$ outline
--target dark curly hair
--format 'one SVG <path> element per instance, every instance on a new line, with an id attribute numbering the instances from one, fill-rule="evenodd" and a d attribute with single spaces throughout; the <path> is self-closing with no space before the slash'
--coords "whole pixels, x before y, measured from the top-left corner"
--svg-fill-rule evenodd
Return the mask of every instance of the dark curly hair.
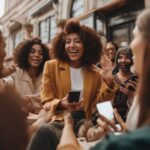
<path id="1" fill-rule="evenodd" d="M 48 54 L 49 50 L 48 47 L 44 44 L 43 44 L 39 38 L 34 38 L 30 39 L 20 43 L 14 50 L 14 59 L 19 68 L 24 69 L 22 70 L 27 70 L 29 66 L 28 60 L 28 56 L 31 48 L 34 44 L 37 44 L 41 46 L 42 48 L 43 54 L 43 58 L 42 62 L 39 67 L 39 69 L 40 73 L 43 69 L 44 65 L 47 60 L 49 60 L 49 52 Z"/>
<path id="2" fill-rule="evenodd" d="M 99 61 L 102 51 L 102 44 L 98 34 L 96 31 L 84 25 L 80 25 L 79 22 L 71 20 L 68 20 L 64 28 L 64 32 L 63 32 L 59 34 L 54 38 L 52 42 L 53 44 L 55 56 L 58 59 L 62 61 L 69 62 L 70 60 L 67 54 L 66 55 L 65 46 L 65 39 L 66 35 L 74 33 L 77 33 L 81 39 L 83 43 L 84 49 L 84 53 L 82 57 L 82 66 L 92 66 L 90 65 L 95 64 Z"/>

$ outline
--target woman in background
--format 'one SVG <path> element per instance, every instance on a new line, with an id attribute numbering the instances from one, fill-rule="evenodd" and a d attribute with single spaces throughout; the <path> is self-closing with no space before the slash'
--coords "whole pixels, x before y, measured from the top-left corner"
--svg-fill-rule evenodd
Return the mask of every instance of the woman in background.
<path id="1" fill-rule="evenodd" d="M 33 38 L 23 42 L 19 47 L 15 49 L 14 58 L 18 67 L 15 73 L 14 73 L 10 76 L 7 78 L 5 78 L 6 84 L 10 84 L 10 85 L 14 86 L 17 91 L 24 99 L 30 107 L 30 111 L 37 113 L 38 113 L 41 108 L 40 99 L 40 94 L 42 79 L 42 73 L 44 65 L 47 60 L 49 60 L 48 49 L 41 41 L 41 40 L 37 38 Z"/>

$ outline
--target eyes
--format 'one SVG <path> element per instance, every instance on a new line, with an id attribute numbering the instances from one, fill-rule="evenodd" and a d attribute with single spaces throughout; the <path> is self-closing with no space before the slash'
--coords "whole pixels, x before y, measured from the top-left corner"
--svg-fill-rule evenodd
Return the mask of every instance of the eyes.
<path id="1" fill-rule="evenodd" d="M 125 60 L 129 60 L 130 62 L 130 57 L 126 55 L 119 55 L 118 60 L 118 61 L 124 59 Z"/>
<path id="2" fill-rule="evenodd" d="M 30 53 L 34 54 L 37 53 L 40 55 L 43 55 L 43 51 L 41 50 L 39 50 L 32 48 L 30 49 Z"/>
<path id="3" fill-rule="evenodd" d="M 71 40 L 73 39 L 66 39 L 65 44 L 69 44 L 73 42 L 74 44 L 78 44 L 83 43 L 80 41 L 82 40 L 78 38 L 76 39 Z"/>

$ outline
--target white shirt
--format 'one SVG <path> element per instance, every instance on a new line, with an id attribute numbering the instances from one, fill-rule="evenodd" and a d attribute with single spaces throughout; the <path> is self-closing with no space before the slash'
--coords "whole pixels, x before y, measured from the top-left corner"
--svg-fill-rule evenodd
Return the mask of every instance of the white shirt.
<path id="1" fill-rule="evenodd" d="M 71 82 L 71 90 L 74 91 L 80 91 L 80 100 L 83 96 L 83 81 L 82 68 L 76 68 L 78 69 L 70 67 Z"/>

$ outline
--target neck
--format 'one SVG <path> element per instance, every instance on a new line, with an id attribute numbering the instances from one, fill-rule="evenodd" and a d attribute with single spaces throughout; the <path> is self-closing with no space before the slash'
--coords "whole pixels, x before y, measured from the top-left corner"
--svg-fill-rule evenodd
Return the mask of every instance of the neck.
<path id="1" fill-rule="evenodd" d="M 33 83 L 34 82 L 36 78 L 37 78 L 39 74 L 39 70 L 37 68 L 33 68 L 29 67 L 28 72 L 28 73 L 32 79 Z"/>
<path id="2" fill-rule="evenodd" d="M 80 68 L 81 66 L 81 62 L 70 62 L 70 66 L 73 68 Z"/>
<path id="3" fill-rule="evenodd" d="M 120 71 L 118 73 L 123 76 L 130 76 L 131 74 L 131 72 L 129 71 L 118 70 Z"/>
<path id="4" fill-rule="evenodd" d="M 127 80 L 127 78 L 128 80 L 131 75 L 131 72 L 129 71 L 123 71 L 119 70 L 119 72 L 117 74 L 121 82 L 122 81 L 123 82 Z"/>

